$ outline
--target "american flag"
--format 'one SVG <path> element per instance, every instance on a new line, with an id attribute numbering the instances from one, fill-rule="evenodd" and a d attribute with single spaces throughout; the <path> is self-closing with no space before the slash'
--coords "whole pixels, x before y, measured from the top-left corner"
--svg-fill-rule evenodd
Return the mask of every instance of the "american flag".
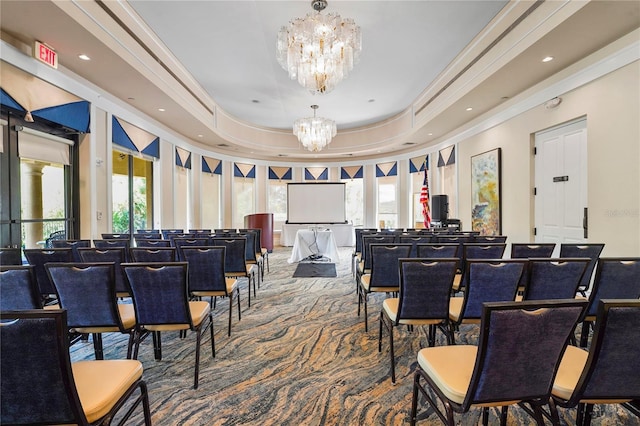
<path id="1" fill-rule="evenodd" d="M 431 222 L 431 216 L 429 204 L 430 198 L 428 183 L 428 176 L 427 178 L 428 170 L 428 157 L 425 161 L 424 178 L 420 196 L 420 202 L 423 207 L 422 211 L 424 219 L 424 227 L 429 229 Z"/>

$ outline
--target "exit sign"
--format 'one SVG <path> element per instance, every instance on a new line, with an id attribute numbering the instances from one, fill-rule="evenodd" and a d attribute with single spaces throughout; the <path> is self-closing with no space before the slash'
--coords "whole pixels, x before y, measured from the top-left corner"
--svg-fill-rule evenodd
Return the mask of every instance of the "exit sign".
<path id="1" fill-rule="evenodd" d="M 58 56 L 56 52 L 50 47 L 38 41 L 35 41 L 34 56 L 41 61 L 50 66 L 57 69 L 58 63 Z"/>

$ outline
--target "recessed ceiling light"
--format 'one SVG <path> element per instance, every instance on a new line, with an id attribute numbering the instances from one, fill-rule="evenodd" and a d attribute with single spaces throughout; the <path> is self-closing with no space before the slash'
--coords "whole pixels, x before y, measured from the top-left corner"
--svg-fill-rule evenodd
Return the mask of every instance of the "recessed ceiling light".
<path id="1" fill-rule="evenodd" d="M 428 133 L 428 136 L 432 136 L 434 134 L 432 133 Z"/>
<path id="2" fill-rule="evenodd" d="M 202 134 L 198 134 L 197 137 L 201 138 L 204 136 Z"/>
<path id="3" fill-rule="evenodd" d="M 542 62 L 549 62 L 555 59 L 553 58 L 555 57 L 549 56 L 548 56 L 544 58 L 543 57 Z"/>
<path id="4" fill-rule="evenodd" d="M 163 112 L 166 110 L 163 108 L 158 108 L 158 111 Z"/>
<path id="5" fill-rule="evenodd" d="M 466 111 L 471 111 L 474 109 L 472 107 L 468 107 L 467 106 Z"/>
<path id="6" fill-rule="evenodd" d="M 79 59 L 87 61 L 91 60 L 91 58 L 85 54 L 80 54 L 78 57 Z"/>

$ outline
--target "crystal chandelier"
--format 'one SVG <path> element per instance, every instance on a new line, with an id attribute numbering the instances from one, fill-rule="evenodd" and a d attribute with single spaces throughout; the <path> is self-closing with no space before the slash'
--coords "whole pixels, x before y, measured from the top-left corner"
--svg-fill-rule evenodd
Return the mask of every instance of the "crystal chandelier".
<path id="1" fill-rule="evenodd" d="M 313 93 L 330 93 L 338 83 L 348 76 L 359 56 L 361 51 L 361 30 L 351 18 L 342 19 L 340 15 L 331 13 L 323 16 L 320 12 L 327 7 L 327 0 L 314 0 L 310 3 L 316 12 L 307 14 L 305 18 L 297 18 L 291 21 L 288 26 L 283 26 L 278 34 L 277 45 L 277 59 L 281 66 L 288 72 L 291 79 L 297 79 L 299 83 Z"/>
<path id="2" fill-rule="evenodd" d="M 295 120 L 293 128 L 293 132 L 304 147 L 308 150 L 314 152 L 319 152 L 331 142 L 332 137 L 336 135 L 337 131 L 335 121 L 320 117 L 316 117 L 316 111 L 319 105 L 310 105 L 314 112 L 313 117 L 302 118 Z"/>

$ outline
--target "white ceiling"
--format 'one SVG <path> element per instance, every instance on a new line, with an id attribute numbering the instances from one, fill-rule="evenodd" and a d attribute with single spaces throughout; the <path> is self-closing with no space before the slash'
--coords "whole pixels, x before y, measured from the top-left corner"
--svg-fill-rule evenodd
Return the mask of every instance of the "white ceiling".
<path id="1" fill-rule="evenodd" d="M 291 79 L 276 61 L 276 35 L 281 26 L 312 11 L 309 1 L 193 1 L 163 0 L 105 1 L 0 1 L 0 24 L 3 39 L 14 45 L 32 46 L 35 39 L 55 47 L 62 69 L 87 80 L 193 142 L 225 154 L 268 159 L 287 157 L 296 162 L 319 156 L 302 150 L 290 131 L 294 119 L 312 114 L 310 105 L 319 104 L 318 115 L 336 120 L 339 134 L 321 159 L 369 158 L 414 150 L 439 142 L 449 132 L 640 26 L 640 1 L 481 1 L 347 1 L 331 0 L 324 13 L 333 12 L 355 20 L 362 29 L 363 49 L 360 62 L 356 64 L 351 75 L 328 94 L 313 96 Z M 392 136 L 384 136 L 383 128 L 391 122 L 399 129 L 389 127 Z M 540 60 L 549 54 L 556 60 L 543 64 Z M 91 61 L 78 60 L 79 53 L 90 55 Z"/>
<path id="2" fill-rule="evenodd" d="M 312 95 L 294 80 L 290 80 L 276 60 L 276 37 L 279 29 L 293 19 L 313 12 L 309 1 L 136 1 L 128 2 L 219 105 L 229 113 L 245 121 L 272 128 L 290 129 L 296 118 L 311 115 L 310 105 L 319 104 L 318 114 L 333 119 L 341 129 L 371 124 L 395 115 L 406 109 L 427 86 L 503 7 L 506 1 L 330 1 L 323 14 L 337 13 L 344 18 L 352 18 L 361 27 L 363 43 L 361 58 L 350 76 L 328 94 Z"/>

